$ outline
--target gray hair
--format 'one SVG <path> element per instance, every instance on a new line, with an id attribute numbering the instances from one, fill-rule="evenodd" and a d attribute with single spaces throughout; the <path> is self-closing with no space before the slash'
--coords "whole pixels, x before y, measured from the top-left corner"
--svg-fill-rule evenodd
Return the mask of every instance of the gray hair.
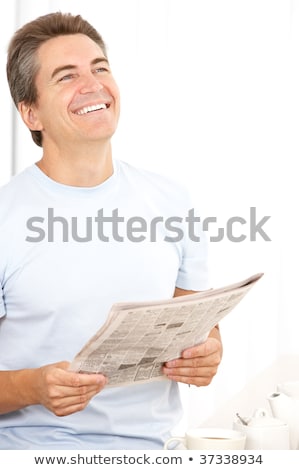
<path id="1" fill-rule="evenodd" d="M 39 68 L 39 64 L 37 60 L 37 54 L 38 50 L 43 43 L 55 37 L 63 35 L 84 34 L 98 44 L 107 58 L 107 52 L 105 43 L 97 30 L 79 15 L 75 16 L 69 13 L 56 12 L 42 16 L 26 24 L 15 32 L 9 44 L 8 50 L 7 67 L 7 78 L 12 98 L 16 106 L 21 102 L 30 105 L 37 103 L 38 99 L 38 94 L 35 82 Z M 42 147 L 42 136 L 41 131 L 30 130 L 33 140 L 37 145 Z"/>

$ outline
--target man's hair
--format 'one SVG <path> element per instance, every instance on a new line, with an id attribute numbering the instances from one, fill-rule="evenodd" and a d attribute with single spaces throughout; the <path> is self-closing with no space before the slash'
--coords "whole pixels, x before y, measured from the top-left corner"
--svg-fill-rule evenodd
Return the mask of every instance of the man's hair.
<path id="1" fill-rule="evenodd" d="M 105 44 L 98 31 L 79 15 L 75 16 L 69 13 L 56 12 L 41 16 L 25 25 L 16 31 L 9 44 L 8 50 L 7 67 L 7 77 L 11 95 L 16 107 L 23 101 L 29 106 L 38 102 L 38 94 L 36 86 L 36 78 L 40 65 L 37 59 L 37 54 L 38 50 L 43 43 L 55 37 L 64 35 L 83 34 L 87 36 L 98 44 L 107 58 L 107 53 Z M 38 146 L 42 146 L 42 136 L 41 131 L 36 131 L 32 130 L 31 134 L 34 141 Z"/>

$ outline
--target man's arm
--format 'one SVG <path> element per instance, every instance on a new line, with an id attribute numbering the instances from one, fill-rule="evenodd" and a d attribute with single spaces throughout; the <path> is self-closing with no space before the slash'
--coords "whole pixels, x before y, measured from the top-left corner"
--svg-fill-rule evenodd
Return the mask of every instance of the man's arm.
<path id="1" fill-rule="evenodd" d="M 183 351 L 181 358 L 180 358 L 167 362 L 163 370 L 168 378 L 179 382 L 201 386 L 209 385 L 217 372 L 222 356 L 223 351 L 221 337 L 218 324 L 210 332 L 206 341 L 200 345 L 189 348 Z M 194 293 L 194 291 L 186 290 L 175 287 L 174 297 Z"/>
<path id="2" fill-rule="evenodd" d="M 73 372 L 67 370 L 69 363 L 65 361 L 33 369 L 27 369 L 11 371 L 0 371 L 0 414 L 8 413 L 32 405 L 39 404 L 44 406 L 58 416 L 65 416 L 81 410 L 85 408 L 93 396 L 102 390 L 106 383 L 106 378 L 100 374 L 80 374 Z"/>

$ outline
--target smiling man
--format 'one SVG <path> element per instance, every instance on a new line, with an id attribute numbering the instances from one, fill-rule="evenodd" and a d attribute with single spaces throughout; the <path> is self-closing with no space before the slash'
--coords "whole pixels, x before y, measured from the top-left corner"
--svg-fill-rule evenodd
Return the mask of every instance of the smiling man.
<path id="1" fill-rule="evenodd" d="M 56 181 L 66 184 L 82 186 L 93 186 L 99 184 L 113 174 L 110 139 L 115 131 L 119 116 L 119 91 L 110 69 L 108 61 L 101 47 L 93 39 L 83 34 L 79 33 L 54 37 L 42 43 L 36 53 L 36 61 L 38 65 L 35 82 L 38 97 L 36 102 L 30 102 L 22 101 L 17 104 L 22 117 L 29 129 L 40 132 L 42 136 L 43 157 L 37 164 L 39 168 Z"/>
<path id="2" fill-rule="evenodd" d="M 181 357 L 164 365 L 165 380 L 126 387 L 107 387 L 110 378 L 99 374 L 76 374 L 68 370 L 69 362 L 88 339 L 104 322 L 113 302 L 162 299 L 208 288 L 206 239 L 198 226 L 199 243 L 190 240 L 186 234 L 177 241 L 167 242 L 167 231 L 164 224 L 157 225 L 155 239 L 132 237 L 124 230 L 115 236 L 113 223 L 105 225 L 105 239 L 97 233 L 87 239 L 80 235 L 86 228 L 81 222 L 104 210 L 106 215 L 118 213 L 122 220 L 144 221 L 144 226 L 148 228 L 158 215 L 163 221 L 172 216 L 184 219 L 192 206 L 187 193 L 181 186 L 167 178 L 136 168 L 112 156 L 111 139 L 117 127 L 120 109 L 119 91 L 111 71 L 104 42 L 98 32 L 80 16 L 53 12 L 25 25 L 14 34 L 8 49 L 7 74 L 12 97 L 35 143 L 41 147 L 41 160 L 15 176 L 0 192 L 0 449 L 161 449 L 182 415 L 178 382 L 200 386 L 209 384 L 216 372 L 222 356 L 222 346 L 218 328 L 213 329 L 205 343 L 183 351 Z M 44 221 L 50 210 L 52 215 L 51 238 L 28 237 L 28 221 Z M 65 239 L 70 219 L 77 235 Z M 138 225 L 130 228 L 138 232 Z"/>

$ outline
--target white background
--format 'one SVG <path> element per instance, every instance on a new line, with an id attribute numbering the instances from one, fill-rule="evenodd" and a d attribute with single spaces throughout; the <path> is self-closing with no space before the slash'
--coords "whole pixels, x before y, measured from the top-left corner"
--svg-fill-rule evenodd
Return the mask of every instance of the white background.
<path id="1" fill-rule="evenodd" d="M 246 242 L 232 243 L 226 239 L 210 246 L 212 284 L 216 287 L 244 278 L 256 272 L 265 272 L 264 277 L 242 302 L 221 324 L 224 347 L 223 362 L 212 384 L 207 388 L 181 388 L 187 415 L 181 426 L 199 425 L 213 419 L 221 425 L 220 410 L 227 410 L 226 404 L 256 379 L 274 370 L 271 379 L 279 381 L 282 376 L 277 364 L 288 370 L 289 378 L 298 378 L 298 362 L 292 360 L 299 352 L 298 340 L 299 312 L 297 299 L 298 239 L 298 196 L 297 173 L 299 114 L 299 0 L 96 0 L 60 0 L 12 0 L 6 3 L 0 19 L 0 101 L 2 109 L 0 184 L 6 183 L 12 176 L 41 157 L 41 150 L 33 142 L 29 133 L 13 109 L 6 82 L 5 70 L 6 50 L 10 36 L 17 27 L 39 15 L 58 10 L 80 14 L 97 28 L 107 43 L 109 59 L 122 96 L 122 112 L 118 131 L 113 139 L 114 156 L 145 168 L 166 174 L 186 184 L 193 194 L 195 206 L 199 206 L 206 216 L 217 217 L 219 227 L 224 227 L 229 217 L 240 216 L 248 221 L 247 225 L 235 227 L 236 235 L 247 234 Z M 256 207 L 257 221 L 267 215 L 272 217 L 263 227 L 272 241 L 266 242 L 258 234 L 256 242 L 249 239 L 249 213 L 250 207 Z M 241 409 L 228 408 L 230 413 L 250 411 L 254 404 L 264 406 L 273 384 L 269 381 L 256 397 L 256 402 L 240 403 Z M 232 414 L 227 416 L 227 425 L 235 418 Z"/>

